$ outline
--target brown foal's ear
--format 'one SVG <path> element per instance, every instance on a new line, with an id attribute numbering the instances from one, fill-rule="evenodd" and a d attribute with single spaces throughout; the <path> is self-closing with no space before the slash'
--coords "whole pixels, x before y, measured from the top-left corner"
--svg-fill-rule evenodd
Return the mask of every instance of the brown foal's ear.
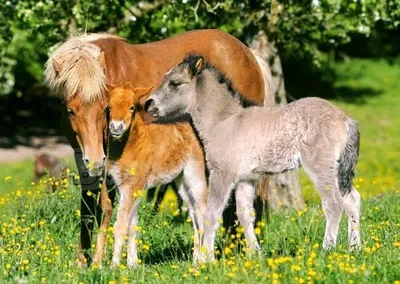
<path id="1" fill-rule="evenodd" d="M 111 83 L 106 83 L 106 88 L 108 93 L 110 94 L 112 91 L 112 90 L 116 88 L 116 85 Z"/>
<path id="2" fill-rule="evenodd" d="M 106 69 L 106 65 L 105 54 L 104 50 L 103 52 L 102 50 L 98 58 L 99 63 L 104 70 Z"/>
<path id="3" fill-rule="evenodd" d="M 203 71 L 204 67 L 204 59 L 202 56 L 198 56 L 195 58 L 190 62 L 189 61 L 189 66 L 188 66 L 190 74 L 194 77 L 195 76 L 199 74 Z"/>
<path id="4" fill-rule="evenodd" d="M 53 66 L 56 72 L 56 76 L 57 75 L 62 71 L 62 67 L 60 63 L 55 59 L 53 57 L 52 62 Z"/>
<path id="5" fill-rule="evenodd" d="M 152 86 L 147 88 L 143 87 L 134 88 L 133 91 L 135 95 L 138 99 L 138 104 L 140 109 L 142 109 L 146 101 L 148 96 L 145 96 L 151 91 L 154 86 Z"/>
<path id="6" fill-rule="evenodd" d="M 147 88 L 143 87 L 134 88 L 133 90 L 135 94 L 139 97 L 142 97 L 147 94 L 152 90 L 154 86 L 151 86 Z"/>

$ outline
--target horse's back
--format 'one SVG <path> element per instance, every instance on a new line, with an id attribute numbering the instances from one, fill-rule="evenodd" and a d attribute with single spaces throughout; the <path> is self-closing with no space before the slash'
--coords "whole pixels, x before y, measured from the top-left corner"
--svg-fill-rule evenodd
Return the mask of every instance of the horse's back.
<path id="1" fill-rule="evenodd" d="M 122 81 L 132 81 L 136 87 L 140 87 L 154 85 L 155 89 L 161 84 L 164 74 L 174 66 L 180 63 L 185 56 L 190 53 L 196 53 L 201 54 L 212 64 L 232 80 L 234 88 L 238 90 L 244 97 L 258 104 L 262 104 L 264 96 L 264 79 L 260 68 L 255 58 L 251 52 L 244 44 L 234 37 L 219 30 L 197 30 L 188 32 L 166 39 L 150 43 L 133 45 L 127 43 L 121 40 L 113 38 L 103 38 L 93 42 L 106 52 L 107 72 L 107 76 L 111 83 L 118 83 Z"/>

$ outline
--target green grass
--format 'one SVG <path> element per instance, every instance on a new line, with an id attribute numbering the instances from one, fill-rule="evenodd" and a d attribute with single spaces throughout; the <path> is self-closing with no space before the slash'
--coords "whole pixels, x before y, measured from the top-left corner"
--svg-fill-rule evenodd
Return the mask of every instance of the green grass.
<path id="1" fill-rule="evenodd" d="M 377 61 L 365 60 L 354 60 L 336 65 L 335 69 L 338 79 L 334 86 L 335 93 L 338 98 L 331 100 L 334 104 L 342 108 L 351 116 L 358 121 L 361 135 L 360 159 L 357 168 L 357 176 L 355 184 L 362 196 L 369 197 L 399 188 L 400 168 L 400 133 L 399 129 L 400 125 L 400 66 L 399 62 L 393 65 L 384 60 Z M 312 183 L 303 172 L 302 177 L 302 185 L 305 190 L 306 199 L 320 200 Z"/>
<path id="2" fill-rule="evenodd" d="M 14 163 L 10 163 L 0 164 L 0 196 L 1 196 L 16 190 L 17 189 L 22 189 L 30 185 L 33 180 L 34 174 L 34 167 L 33 160 L 28 158 L 22 161 Z M 72 158 L 68 158 L 66 159 L 61 159 L 62 162 L 73 170 L 77 169 Z"/>
<path id="3" fill-rule="evenodd" d="M 0 283 L 14 283 L 18 282 L 37 283 L 41 282 L 54 283 L 105 283 L 164 282 L 168 283 L 199 282 L 213 283 L 234 282 L 254 283 L 258 282 L 287 283 L 317 282 L 322 283 L 400 283 L 400 273 L 398 266 L 400 259 L 400 187 L 397 181 L 399 177 L 400 139 L 400 117 L 397 113 L 400 100 L 400 67 L 381 61 L 354 60 L 334 66 L 339 77 L 335 88 L 338 98 L 333 101 L 359 121 L 362 136 L 361 153 L 356 184 L 363 196 L 362 217 L 362 231 L 363 245 L 360 251 L 350 253 L 347 249 L 347 221 L 343 217 L 337 249 L 325 253 L 320 247 L 325 221 L 315 191 L 306 177 L 302 174 L 302 183 L 308 204 L 304 211 L 273 212 L 267 224 L 260 224 L 262 252 L 261 257 L 247 258 L 238 251 L 219 233 L 219 260 L 216 264 L 195 266 L 191 263 L 192 231 L 191 224 L 182 216 L 172 216 L 167 208 L 175 206 L 170 195 L 165 203 L 166 209 L 157 215 L 153 214 L 149 204 L 143 203 L 140 209 L 140 225 L 142 229 L 139 242 L 141 263 L 136 270 L 128 270 L 124 265 L 114 270 L 108 268 L 113 237 L 111 228 L 107 234 L 108 257 L 104 267 L 82 269 L 76 268 L 76 248 L 79 232 L 80 189 L 69 183 L 54 193 L 45 193 L 42 185 L 31 185 L 33 169 L 30 161 L 0 166 Z M 345 96 L 350 93 L 358 96 L 350 102 Z"/>

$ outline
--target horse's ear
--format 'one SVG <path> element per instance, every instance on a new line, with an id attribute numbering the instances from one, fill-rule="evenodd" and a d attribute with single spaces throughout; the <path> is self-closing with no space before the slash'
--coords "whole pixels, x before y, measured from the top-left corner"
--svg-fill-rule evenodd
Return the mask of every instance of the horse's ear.
<path id="1" fill-rule="evenodd" d="M 106 68 L 105 52 L 104 51 L 101 51 L 99 56 L 98 59 L 99 63 L 104 70 L 106 69 Z"/>
<path id="2" fill-rule="evenodd" d="M 189 62 L 189 70 L 191 75 L 194 76 L 195 76 L 199 74 L 203 71 L 204 67 L 204 58 L 201 56 L 199 56 L 193 59 L 193 60 Z"/>
<path id="3" fill-rule="evenodd" d="M 60 63 L 57 60 L 53 58 L 52 61 L 52 63 L 57 75 L 62 71 L 62 67 Z"/>

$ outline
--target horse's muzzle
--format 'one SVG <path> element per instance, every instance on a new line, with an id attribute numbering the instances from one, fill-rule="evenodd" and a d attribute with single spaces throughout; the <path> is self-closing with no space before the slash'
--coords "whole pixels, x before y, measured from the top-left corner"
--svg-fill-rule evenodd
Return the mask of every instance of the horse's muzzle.
<path id="1" fill-rule="evenodd" d="M 148 99 L 145 104 L 144 106 L 144 110 L 151 115 L 151 116 L 156 118 L 159 117 L 159 110 L 156 106 L 155 108 L 155 103 L 153 99 Z"/>

